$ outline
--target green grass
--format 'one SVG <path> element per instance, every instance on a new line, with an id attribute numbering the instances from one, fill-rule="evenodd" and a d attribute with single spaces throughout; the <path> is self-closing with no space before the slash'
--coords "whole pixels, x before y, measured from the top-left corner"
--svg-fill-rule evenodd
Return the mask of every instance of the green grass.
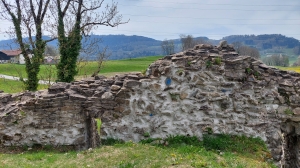
<path id="1" fill-rule="evenodd" d="M 290 71 L 294 71 L 295 72 L 300 73 L 300 66 L 294 67 L 277 67 L 276 65 L 276 68 L 283 70 Z"/>
<path id="2" fill-rule="evenodd" d="M 150 57 L 145 57 L 130 59 L 120 60 L 106 61 L 103 68 L 100 73 L 101 74 L 109 73 L 114 72 L 131 72 L 136 71 L 140 72 L 147 68 L 150 64 L 160 58 L 162 58 L 162 56 L 148 56 Z M 0 64 L 0 74 L 8 75 L 13 76 L 21 76 L 26 77 L 25 66 L 26 65 L 14 64 Z M 95 71 L 97 67 L 97 63 L 95 62 L 81 62 L 79 72 L 78 76 L 89 75 L 90 75 Z M 53 70 L 55 72 L 56 68 L 55 65 L 41 65 L 40 68 L 40 75 L 46 76 L 45 75 L 45 74 L 49 74 L 49 69 Z M 52 75 L 55 76 L 55 74 Z"/>
<path id="3" fill-rule="evenodd" d="M 1 90 L 7 93 L 15 93 L 24 91 L 25 88 L 23 82 L 19 81 L 3 79 L 4 78 L 0 78 L 0 90 Z M 48 88 L 47 85 L 41 85 L 41 83 L 38 87 L 38 90 L 40 90 Z"/>
<path id="4" fill-rule="evenodd" d="M 141 72 L 146 69 L 149 65 L 160 58 L 162 58 L 162 56 L 149 56 L 151 57 L 146 57 L 130 59 L 120 60 L 106 61 L 103 68 L 100 72 L 100 75 L 110 75 L 111 73 L 126 72 Z M 83 76 L 87 75 L 88 76 L 92 74 L 95 70 L 97 66 L 97 63 L 95 62 L 89 62 L 81 69 L 80 70 L 78 76 Z M 84 63 L 80 64 L 83 65 Z"/>
<path id="5" fill-rule="evenodd" d="M 100 73 L 100 75 L 111 76 L 117 73 L 134 72 L 141 72 L 145 70 L 151 63 L 162 57 L 163 56 L 150 56 L 148 57 L 136 58 L 132 59 L 120 60 L 110 61 L 106 61 L 103 68 Z M 8 75 L 13 76 L 26 78 L 25 65 L 13 64 L 0 64 L 0 74 Z M 14 93 L 24 91 L 24 87 L 22 82 L 7 80 L 3 81 L 3 78 L 0 83 L 0 90 L 10 93 Z M 55 65 L 41 65 L 40 68 L 39 78 L 42 80 L 49 80 L 55 81 L 56 75 L 56 69 Z M 87 77 L 91 76 L 97 67 L 97 62 L 82 62 L 80 65 L 79 73 L 75 78 Z M 38 88 L 42 89 L 46 88 L 45 86 L 41 86 Z"/>
<path id="6" fill-rule="evenodd" d="M 65 153 L 61 153 L 53 151 L 36 151 L 24 152 L 20 154 L 0 154 L 0 163 L 1 167 L 22 167 L 26 168 L 37 167 L 59 167 L 63 168 L 80 167 L 89 167 L 110 168 L 114 167 L 119 168 L 130 168 L 134 167 L 141 168 L 181 167 L 197 167 L 218 168 L 222 168 L 226 167 L 231 168 L 274 168 L 276 166 L 266 160 L 270 160 L 270 155 L 262 141 L 255 138 L 248 138 L 241 136 L 237 136 L 221 135 L 207 140 L 201 141 L 194 137 L 173 136 L 164 141 L 170 143 L 168 144 L 154 145 L 149 142 L 152 140 L 147 140 L 148 142 L 139 143 L 127 142 L 119 143 L 119 141 L 111 145 L 105 145 L 96 149 L 84 151 L 78 153 L 73 151 Z M 212 145 L 219 142 L 223 149 L 216 148 Z M 235 146 L 239 146 L 240 150 L 237 150 Z M 247 149 L 252 147 L 256 147 L 253 149 Z"/>
<path id="7" fill-rule="evenodd" d="M 102 124 L 101 120 L 99 119 L 95 119 L 97 126 L 97 131 L 100 136 L 101 123 Z"/>

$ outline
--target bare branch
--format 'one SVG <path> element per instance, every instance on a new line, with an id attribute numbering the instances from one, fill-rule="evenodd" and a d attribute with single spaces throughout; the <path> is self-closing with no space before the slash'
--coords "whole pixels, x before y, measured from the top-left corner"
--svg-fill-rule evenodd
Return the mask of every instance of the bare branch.
<path id="1" fill-rule="evenodd" d="M 30 6 L 31 12 L 33 16 L 35 23 L 37 22 L 37 17 L 34 10 L 34 6 L 32 0 L 30 0 Z"/>

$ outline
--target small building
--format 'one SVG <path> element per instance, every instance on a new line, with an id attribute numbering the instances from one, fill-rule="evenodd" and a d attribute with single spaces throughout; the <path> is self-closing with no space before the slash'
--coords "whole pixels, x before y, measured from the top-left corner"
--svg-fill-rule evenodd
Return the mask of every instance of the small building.
<path id="1" fill-rule="evenodd" d="M 20 50 L 2 50 L 3 54 L 4 52 L 9 58 L 10 56 L 10 61 L 8 62 L 15 63 L 19 63 L 19 55 L 23 52 Z"/>
<path id="2" fill-rule="evenodd" d="M 44 59 L 44 64 L 58 64 L 60 60 L 60 56 L 45 56 Z"/>
<path id="3" fill-rule="evenodd" d="M 2 52 L 6 54 L 10 59 L 9 58 L 9 62 L 14 63 L 25 64 L 25 59 L 23 55 L 21 50 L 2 50 Z M 28 51 L 29 55 L 28 53 L 29 58 L 32 58 L 32 55 L 29 49 Z"/>
<path id="4" fill-rule="evenodd" d="M 10 59 L 10 57 L 6 54 L 0 51 L 0 63 L 7 63 Z"/>

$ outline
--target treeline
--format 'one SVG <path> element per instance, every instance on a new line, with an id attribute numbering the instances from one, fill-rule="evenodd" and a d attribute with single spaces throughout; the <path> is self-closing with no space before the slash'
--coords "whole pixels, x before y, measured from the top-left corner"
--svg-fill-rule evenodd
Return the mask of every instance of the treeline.
<path id="1" fill-rule="evenodd" d="M 161 42 L 161 47 L 163 55 L 168 55 L 176 53 L 176 51 L 184 51 L 190 49 L 192 49 L 195 45 L 200 44 L 212 44 L 210 40 L 209 39 L 205 37 L 201 37 L 195 38 L 191 35 L 188 35 L 182 34 L 178 37 L 180 37 L 180 40 L 170 40 L 166 39 Z M 178 47 L 180 49 L 175 49 Z"/>
<path id="2" fill-rule="evenodd" d="M 232 43 L 237 41 L 241 42 L 246 45 L 250 46 L 254 46 L 256 48 L 260 50 L 271 49 L 275 47 L 281 47 L 292 48 L 299 47 L 300 45 L 299 40 L 298 40 L 294 38 L 287 37 L 283 35 L 279 34 L 272 34 L 270 35 L 234 35 L 228 36 L 223 38 L 224 41 L 225 39 L 228 43 Z"/>
<path id="3" fill-rule="evenodd" d="M 263 62 L 267 65 L 272 66 L 279 66 L 288 67 L 289 65 L 289 57 L 285 55 L 274 55 L 267 57 L 263 58 Z"/>
<path id="4" fill-rule="evenodd" d="M 240 42 L 236 41 L 237 42 L 233 42 L 232 44 L 234 47 L 234 48 L 239 55 L 245 55 L 253 57 L 257 59 L 261 58 L 260 57 L 260 54 L 258 50 L 255 48 L 248 46 L 247 46 Z"/>

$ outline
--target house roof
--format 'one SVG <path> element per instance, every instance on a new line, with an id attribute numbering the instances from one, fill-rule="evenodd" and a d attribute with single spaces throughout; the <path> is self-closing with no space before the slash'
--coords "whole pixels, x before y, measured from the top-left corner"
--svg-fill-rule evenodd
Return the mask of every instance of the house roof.
<path id="1" fill-rule="evenodd" d="M 20 55 L 22 52 L 21 50 L 2 50 L 1 52 L 5 53 L 7 56 L 11 56 L 11 57 Z"/>

